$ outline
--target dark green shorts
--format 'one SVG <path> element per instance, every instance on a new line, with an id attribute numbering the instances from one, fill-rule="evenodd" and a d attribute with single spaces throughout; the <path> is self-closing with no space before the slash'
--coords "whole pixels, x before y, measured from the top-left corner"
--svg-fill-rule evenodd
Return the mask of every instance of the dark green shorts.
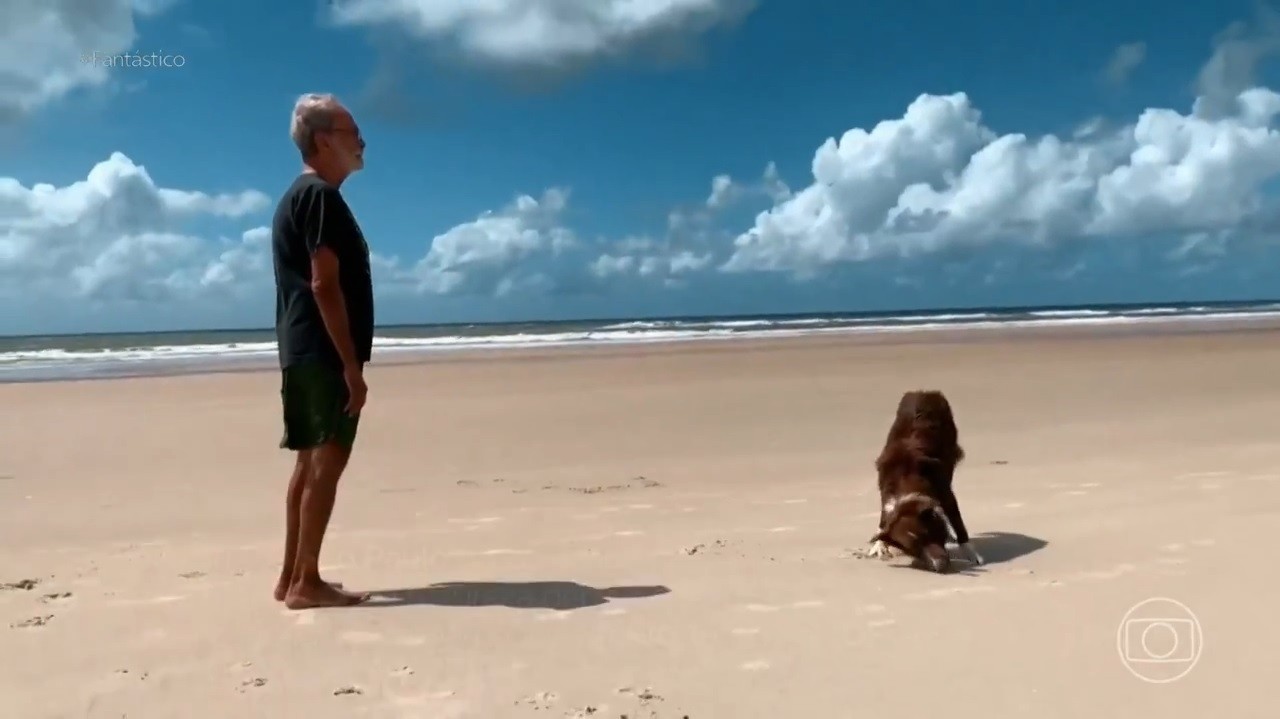
<path id="1" fill-rule="evenodd" d="M 321 363 L 306 363 L 283 368 L 281 394 L 283 409 L 284 431 L 279 447 L 294 450 L 310 449 L 332 441 L 349 448 L 354 444 L 360 416 L 349 415 L 346 410 L 349 393 L 345 380 L 340 370 Z"/>

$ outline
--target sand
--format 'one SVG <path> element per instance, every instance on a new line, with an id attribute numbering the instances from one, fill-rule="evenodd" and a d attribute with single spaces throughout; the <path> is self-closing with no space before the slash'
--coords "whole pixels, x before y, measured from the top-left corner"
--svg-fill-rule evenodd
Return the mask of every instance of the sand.
<path id="1" fill-rule="evenodd" d="M 871 340 L 843 337 L 491 354 L 369 368 L 370 399 L 356 453 L 342 487 L 322 563 L 327 578 L 380 594 L 363 608 L 290 612 L 270 598 L 282 549 L 283 494 L 292 457 L 279 449 L 278 374 L 268 372 L 0 386 L 0 667 L 0 714 L 7 717 L 514 717 L 781 719 L 879 717 L 1274 717 L 1264 690 L 1275 677 L 1277 571 L 1270 540 L 1280 524 L 1280 333 L 1243 331 L 1211 334 L 987 334 L 956 343 L 937 335 Z M 946 576 L 857 555 L 874 531 L 878 507 L 871 466 L 902 390 L 939 387 L 950 395 L 969 456 L 956 475 L 961 507 L 987 565 Z M 1121 625 L 1129 618 L 1130 654 L 1142 656 L 1143 619 L 1175 619 L 1146 633 L 1149 651 L 1195 662 L 1122 662 Z M 1125 614 L 1152 596 L 1180 602 Z"/>

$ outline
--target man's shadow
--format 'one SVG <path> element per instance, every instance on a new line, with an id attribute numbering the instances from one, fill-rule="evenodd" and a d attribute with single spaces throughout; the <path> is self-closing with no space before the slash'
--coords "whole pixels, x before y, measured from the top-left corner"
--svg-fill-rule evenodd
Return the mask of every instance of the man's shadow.
<path id="1" fill-rule="evenodd" d="M 429 605 L 463 607 L 497 606 L 526 609 L 570 610 L 604 604 L 613 599 L 643 598 L 669 593 L 670 589 L 665 586 L 629 586 L 597 588 L 570 581 L 532 581 L 528 582 L 442 582 L 423 587 L 375 590 L 370 592 L 370 599 L 357 606 L 376 607 L 414 605 Z"/>

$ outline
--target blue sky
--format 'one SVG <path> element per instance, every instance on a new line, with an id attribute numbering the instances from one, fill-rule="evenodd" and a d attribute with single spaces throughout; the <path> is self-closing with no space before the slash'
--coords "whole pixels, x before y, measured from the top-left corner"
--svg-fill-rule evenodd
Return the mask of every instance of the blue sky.
<path id="1" fill-rule="evenodd" d="M 483 13 L 459 0 L 344 0 L 256 5 L 245 0 L 107 0 L 92 24 L 59 3 L 11 10 L 0 39 L 0 114 L 0 294 L 19 311 L 0 318 L 0 333 L 270 325 L 275 310 L 263 226 L 300 162 L 287 136 L 288 112 L 300 92 L 334 92 L 352 108 L 367 138 L 366 168 L 343 187 L 378 257 L 379 318 L 383 323 L 1231 298 L 1276 296 L 1273 187 L 1280 168 L 1279 97 L 1270 91 L 1280 31 L 1274 12 L 1253 2 L 984 2 L 851 3 L 822 0 L 668 0 L 625 18 L 612 0 L 589 3 L 494 0 Z M 163 54 L 182 67 L 108 68 L 83 65 L 79 54 Z M 716 176 L 731 177 L 730 203 L 709 202 Z M 859 127 L 873 135 L 865 142 L 845 134 Z"/>

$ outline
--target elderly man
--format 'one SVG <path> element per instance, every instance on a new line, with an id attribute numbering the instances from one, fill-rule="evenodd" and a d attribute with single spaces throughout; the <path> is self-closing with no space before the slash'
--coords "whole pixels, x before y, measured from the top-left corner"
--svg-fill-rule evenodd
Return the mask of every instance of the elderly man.
<path id="1" fill-rule="evenodd" d="M 321 546 L 334 504 L 337 486 L 350 456 L 367 391 L 362 369 L 371 357 L 374 309 L 368 245 L 339 189 L 345 179 L 363 166 L 364 140 L 350 113 L 333 95 L 304 94 L 294 106 L 290 134 L 300 153 L 304 167 L 278 203 L 271 228 L 276 282 L 276 330 L 282 374 L 283 436 L 279 446 L 297 452 L 287 494 L 285 557 L 274 597 L 291 609 L 355 605 L 368 598 L 368 594 L 347 592 L 339 584 L 322 581 L 318 566 Z"/>

